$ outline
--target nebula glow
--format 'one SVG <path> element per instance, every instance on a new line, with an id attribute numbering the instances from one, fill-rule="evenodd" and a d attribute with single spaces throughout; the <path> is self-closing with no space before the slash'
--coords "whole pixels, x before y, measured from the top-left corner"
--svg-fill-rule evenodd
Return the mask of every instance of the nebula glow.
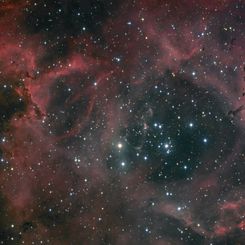
<path id="1" fill-rule="evenodd" d="M 243 244 L 245 240 L 245 200 L 244 196 L 245 156 L 245 84 L 245 62 L 244 57 L 245 31 L 245 2 L 241 0 L 137 0 L 133 1 L 125 0 L 108 1 L 102 0 L 25 1 L 1 0 L 0 6 L 0 244 L 96 244 L 116 245 L 133 244 L 173 245 L 222 244 Z"/>

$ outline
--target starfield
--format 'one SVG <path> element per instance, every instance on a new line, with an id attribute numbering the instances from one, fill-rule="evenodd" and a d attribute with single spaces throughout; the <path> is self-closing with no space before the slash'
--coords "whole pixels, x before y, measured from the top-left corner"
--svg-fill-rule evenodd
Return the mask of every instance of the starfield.
<path id="1" fill-rule="evenodd" d="M 245 0 L 14 0 L 0 0 L 0 244 L 9 245 L 28 244 L 63 245 L 245 245 L 245 33 Z"/>

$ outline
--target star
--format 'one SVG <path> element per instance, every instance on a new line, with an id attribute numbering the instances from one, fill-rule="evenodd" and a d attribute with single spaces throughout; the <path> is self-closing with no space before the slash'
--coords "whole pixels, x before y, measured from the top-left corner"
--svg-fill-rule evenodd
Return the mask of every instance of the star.
<path id="1" fill-rule="evenodd" d="M 203 141 L 205 143 L 209 142 L 208 141 L 207 138 L 204 138 Z"/>
<path id="2" fill-rule="evenodd" d="M 123 148 L 123 144 L 119 142 L 117 145 L 117 146 L 119 149 Z"/>

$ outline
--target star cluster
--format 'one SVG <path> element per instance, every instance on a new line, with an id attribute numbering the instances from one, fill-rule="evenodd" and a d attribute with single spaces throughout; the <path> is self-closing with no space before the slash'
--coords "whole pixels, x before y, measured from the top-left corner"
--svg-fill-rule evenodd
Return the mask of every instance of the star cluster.
<path id="1" fill-rule="evenodd" d="M 87 244 L 122 245 L 126 244 L 181 245 L 207 244 L 212 245 L 243 244 L 245 240 L 245 201 L 244 197 L 245 155 L 245 85 L 244 43 L 245 5 L 243 0 L 182 0 L 178 1 L 162 0 L 107 1 L 103 0 L 24 1 L 0 0 L 0 216 L 0 244 Z"/>

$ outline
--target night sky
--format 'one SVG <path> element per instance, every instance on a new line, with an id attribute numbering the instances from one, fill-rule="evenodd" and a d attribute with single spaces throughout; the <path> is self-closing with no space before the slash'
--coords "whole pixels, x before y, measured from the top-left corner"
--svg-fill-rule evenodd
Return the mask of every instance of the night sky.
<path id="1" fill-rule="evenodd" d="M 104 245 L 245 245 L 245 18 L 245 0 L 29 0 L 0 0 L 0 244 Z"/>

